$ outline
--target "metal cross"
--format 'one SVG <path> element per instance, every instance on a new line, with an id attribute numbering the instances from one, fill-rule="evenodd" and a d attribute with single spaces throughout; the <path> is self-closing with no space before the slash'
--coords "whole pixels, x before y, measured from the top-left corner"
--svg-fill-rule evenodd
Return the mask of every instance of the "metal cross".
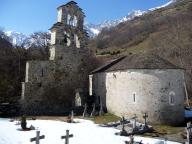
<path id="1" fill-rule="evenodd" d="M 44 135 L 40 136 L 40 131 L 36 131 L 36 137 L 30 139 L 30 143 L 31 142 L 35 141 L 37 143 L 35 144 L 40 144 L 40 140 L 45 138 L 45 136 Z"/>
<path id="2" fill-rule="evenodd" d="M 73 134 L 69 135 L 69 130 L 66 130 L 66 136 L 61 136 L 61 139 L 65 139 L 65 144 L 69 144 L 69 138 L 73 137 Z"/>

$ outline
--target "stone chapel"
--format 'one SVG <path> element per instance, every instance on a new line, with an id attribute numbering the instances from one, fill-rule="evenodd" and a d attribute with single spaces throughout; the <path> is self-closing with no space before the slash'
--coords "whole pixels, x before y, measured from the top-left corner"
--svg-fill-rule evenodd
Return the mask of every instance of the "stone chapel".
<path id="1" fill-rule="evenodd" d="M 84 19 L 85 16 L 82 10 L 77 4 L 76 2 L 72 1 L 68 3 L 57 8 L 58 15 L 56 23 L 50 28 L 51 34 L 50 59 L 46 61 L 28 61 L 26 64 L 26 73 L 25 82 L 22 83 L 22 95 L 23 109 L 26 114 L 64 114 L 74 107 L 81 107 L 84 103 L 85 99 L 88 94 L 88 78 L 89 70 L 87 66 L 89 61 L 89 58 L 91 54 L 88 48 L 87 43 L 88 37 L 86 31 L 83 29 Z"/>

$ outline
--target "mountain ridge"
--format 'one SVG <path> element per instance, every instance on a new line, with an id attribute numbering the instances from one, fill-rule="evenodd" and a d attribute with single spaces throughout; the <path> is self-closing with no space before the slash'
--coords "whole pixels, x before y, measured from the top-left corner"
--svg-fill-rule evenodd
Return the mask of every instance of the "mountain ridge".
<path id="1" fill-rule="evenodd" d="M 105 20 L 104 22 L 97 24 L 86 23 L 85 22 L 84 27 L 87 31 L 90 38 L 94 38 L 95 37 L 101 32 L 103 28 L 109 28 L 114 27 L 123 22 L 125 22 L 134 19 L 136 17 L 142 16 L 142 15 L 151 11 L 155 10 L 171 5 L 171 4 L 176 2 L 178 0 L 170 0 L 169 2 L 163 5 L 153 8 L 150 9 L 146 11 L 136 10 L 130 12 L 125 16 L 116 20 Z M 20 46 L 22 45 L 24 40 L 29 39 L 29 36 L 26 35 L 22 33 L 15 31 L 5 31 L 5 34 L 9 37 L 9 41 L 15 46 Z M 28 45 L 30 45 L 34 44 L 33 43 L 32 39 L 31 42 L 32 43 Z M 23 46 L 26 47 L 30 47 L 28 46 Z"/>

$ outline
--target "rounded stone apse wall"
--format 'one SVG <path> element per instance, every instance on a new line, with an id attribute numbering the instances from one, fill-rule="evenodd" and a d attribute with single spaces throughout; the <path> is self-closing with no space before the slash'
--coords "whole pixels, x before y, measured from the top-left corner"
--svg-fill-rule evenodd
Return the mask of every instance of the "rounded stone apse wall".
<path id="1" fill-rule="evenodd" d="M 147 120 L 151 123 L 160 124 L 166 124 L 177 125 L 181 124 L 184 120 L 184 97 L 185 95 L 183 83 L 183 71 L 178 69 L 159 70 L 159 69 L 154 70 L 150 69 L 134 69 L 125 71 L 110 72 L 106 73 L 106 86 L 105 90 L 106 94 L 106 106 L 109 112 L 111 112 L 119 116 L 124 116 L 130 118 L 136 114 L 138 116 L 138 120 L 143 121 L 143 114 L 147 112 L 149 116 Z"/>

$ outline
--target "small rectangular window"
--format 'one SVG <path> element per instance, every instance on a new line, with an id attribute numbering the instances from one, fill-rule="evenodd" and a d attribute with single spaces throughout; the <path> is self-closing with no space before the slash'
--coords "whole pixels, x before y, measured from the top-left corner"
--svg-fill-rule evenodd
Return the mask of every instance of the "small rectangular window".
<path id="1" fill-rule="evenodd" d="M 132 96 L 133 102 L 136 103 L 136 93 L 133 93 Z"/>

